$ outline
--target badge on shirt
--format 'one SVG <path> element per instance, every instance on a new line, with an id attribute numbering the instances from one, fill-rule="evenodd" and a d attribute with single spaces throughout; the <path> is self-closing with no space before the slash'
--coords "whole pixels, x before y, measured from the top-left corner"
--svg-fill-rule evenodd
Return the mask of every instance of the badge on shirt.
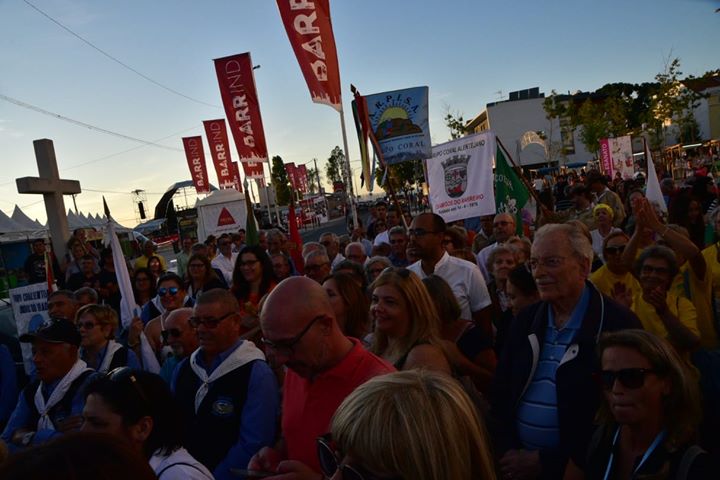
<path id="1" fill-rule="evenodd" d="M 231 398 L 226 397 L 221 397 L 212 404 L 212 413 L 217 416 L 230 416 L 234 414 L 234 405 Z"/>

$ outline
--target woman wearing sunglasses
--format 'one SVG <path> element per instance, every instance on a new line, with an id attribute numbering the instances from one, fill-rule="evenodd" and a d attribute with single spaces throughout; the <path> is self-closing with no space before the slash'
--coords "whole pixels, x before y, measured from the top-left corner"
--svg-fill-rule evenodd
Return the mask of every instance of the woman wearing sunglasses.
<path id="1" fill-rule="evenodd" d="M 117 314 L 110 306 L 90 304 L 80 308 L 76 315 L 76 324 L 81 337 L 81 346 L 79 352 L 80 358 L 87 363 L 88 367 L 92 368 L 99 372 L 104 373 L 119 367 L 128 366 L 132 368 L 141 368 L 135 353 L 114 340 L 118 324 Z"/>
<path id="2" fill-rule="evenodd" d="M 388 267 L 380 274 L 370 287 L 372 293 L 370 311 L 375 328 L 371 351 L 391 363 L 399 370 L 418 368 L 424 368 L 450 374 L 451 370 L 439 336 L 440 320 L 436 309 L 425 287 L 417 275 L 407 269 Z"/>
<path id="3" fill-rule="evenodd" d="M 349 480 L 411 479 L 416 480 L 492 480 L 496 478 L 490 444 L 482 422 L 473 404 L 458 382 L 448 376 L 427 371 L 410 371 L 393 373 L 373 378 L 359 387 L 345 399 L 336 412 L 331 425 L 331 433 L 317 440 L 318 452 L 321 467 L 326 478 Z"/>
<path id="4" fill-rule="evenodd" d="M 709 456 L 693 443 L 700 417 L 698 382 L 696 373 L 690 369 L 668 342 L 647 331 L 632 329 L 606 334 L 598 344 L 602 370 L 595 376 L 604 391 L 605 400 L 598 413 L 599 426 L 592 438 L 587 454 L 586 464 L 582 470 L 571 460 L 565 474 L 565 480 L 594 479 L 602 480 L 646 478 L 679 479 L 703 479 L 716 478 L 717 470 L 712 474 Z"/>

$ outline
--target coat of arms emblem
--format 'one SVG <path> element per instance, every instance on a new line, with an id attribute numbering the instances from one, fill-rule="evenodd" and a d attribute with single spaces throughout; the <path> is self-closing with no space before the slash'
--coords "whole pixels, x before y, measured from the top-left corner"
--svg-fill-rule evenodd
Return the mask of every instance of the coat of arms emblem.
<path id="1" fill-rule="evenodd" d="M 467 168 L 470 156 L 456 155 L 441 163 L 444 173 L 444 177 L 445 189 L 448 195 L 452 198 L 456 198 L 461 196 L 465 193 L 467 186 Z"/>

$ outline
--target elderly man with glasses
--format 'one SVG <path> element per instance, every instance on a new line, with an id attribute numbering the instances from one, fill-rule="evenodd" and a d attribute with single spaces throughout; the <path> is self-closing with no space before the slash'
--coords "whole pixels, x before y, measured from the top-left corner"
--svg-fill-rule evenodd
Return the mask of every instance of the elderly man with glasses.
<path id="1" fill-rule="evenodd" d="M 585 451 L 593 430 L 593 420 L 601 399 L 601 392 L 592 379 L 592 374 L 599 369 L 595 346 L 603 332 L 642 327 L 639 320 L 631 311 L 605 296 L 587 280 L 593 256 L 592 246 L 588 238 L 574 226 L 565 224 L 548 224 L 537 230 L 528 263 L 536 282 L 541 301 L 519 312 L 510 328 L 503 353 L 497 368 L 491 399 L 491 412 L 494 419 L 496 450 L 500 457 L 500 467 L 503 478 L 551 479 L 562 478 L 568 459 L 572 458 L 576 465 L 584 465 Z"/>
<path id="2" fill-rule="evenodd" d="M 185 446 L 192 455 L 211 470 L 216 479 L 236 478 L 231 470 L 245 467 L 252 456 L 262 448 L 271 445 L 275 438 L 277 417 L 279 412 L 279 394 L 276 379 L 263 354 L 253 343 L 240 338 L 241 321 L 238 302 L 230 292 L 218 288 L 201 293 L 188 324 L 196 330 L 200 347 L 179 364 L 174 373 L 171 387 L 186 424 Z"/>
<path id="3" fill-rule="evenodd" d="M 500 213 L 495 216 L 493 220 L 493 235 L 495 242 L 485 247 L 477 253 L 477 263 L 486 281 L 491 281 L 491 276 L 487 269 L 487 261 L 491 252 L 500 245 L 501 245 L 516 234 L 516 220 L 514 216 L 507 213 Z"/>
<path id="4" fill-rule="evenodd" d="M 329 298 L 321 285 L 305 277 L 291 277 L 280 283 L 269 296 L 262 311 L 261 320 L 263 339 L 269 359 L 276 366 L 284 366 L 288 369 L 283 383 L 282 436 L 275 448 L 263 448 L 250 462 L 249 469 L 278 473 L 283 478 L 316 479 L 321 477 L 315 442 L 316 438 L 328 432 L 332 416 L 339 405 L 355 388 L 374 376 L 390 372 L 395 369 L 385 361 L 364 349 L 359 340 L 346 337 L 338 326 Z"/>

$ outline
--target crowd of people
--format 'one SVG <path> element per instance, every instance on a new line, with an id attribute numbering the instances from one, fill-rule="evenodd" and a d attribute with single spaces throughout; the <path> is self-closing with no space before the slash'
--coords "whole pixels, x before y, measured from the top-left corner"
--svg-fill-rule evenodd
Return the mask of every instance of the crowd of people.
<path id="1" fill-rule="evenodd" d="M 591 173 L 537 182 L 539 205 L 535 215 L 502 213 L 448 224 L 434 213 L 411 213 L 377 201 L 365 222 L 349 223 L 347 236 L 327 232 L 302 247 L 302 263 L 282 230 L 274 227 L 246 240 L 244 230 L 197 243 L 184 238 L 175 273 L 150 242 L 130 265 L 135 303 L 140 307 L 127 327 L 118 322 L 120 299 L 110 250 L 97 251 L 79 235 L 68 242 L 69 256 L 55 274 L 64 287 L 48 296 L 48 323 L 18 339 L 32 346 L 33 372 L 25 379 L 14 371 L 10 352 L 0 344 L 0 422 L 3 426 L 0 471 L 1 478 L 79 478 L 109 469 L 120 478 L 201 479 L 266 478 L 277 479 L 552 479 L 717 478 L 714 454 L 720 452 L 718 320 L 720 313 L 720 210 L 706 180 L 698 176 L 678 187 L 664 179 L 665 210 L 645 198 L 641 177 L 626 182 Z M 35 243 L 27 265 L 43 282 L 42 245 Z M 103 444 L 108 454 L 74 459 L 86 443 L 89 452 Z"/>

